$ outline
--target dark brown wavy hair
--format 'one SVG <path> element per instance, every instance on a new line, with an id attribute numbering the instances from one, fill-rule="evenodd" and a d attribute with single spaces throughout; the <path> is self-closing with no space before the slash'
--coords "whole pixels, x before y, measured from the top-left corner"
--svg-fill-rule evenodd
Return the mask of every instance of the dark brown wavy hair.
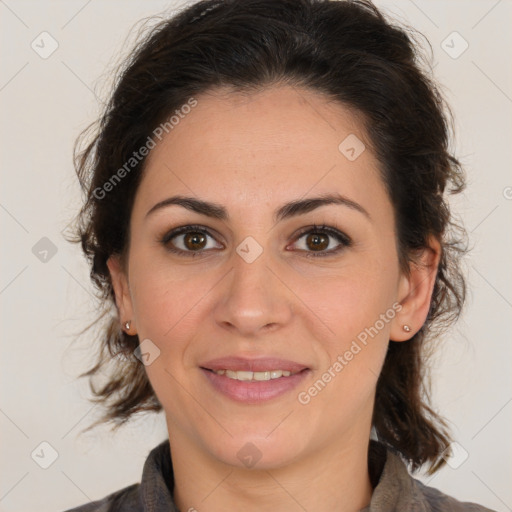
<path id="1" fill-rule="evenodd" d="M 451 441 L 447 423 L 429 406 L 428 357 L 439 334 L 460 315 L 465 296 L 465 281 L 459 265 L 466 250 L 464 229 L 452 220 L 446 194 L 460 192 L 465 186 L 463 168 L 449 149 L 453 117 L 433 77 L 431 65 L 416 31 L 389 19 L 367 0 L 203 0 L 189 6 L 143 31 L 135 48 L 116 73 L 112 93 L 100 119 L 81 134 L 75 147 L 75 166 L 85 197 L 71 240 L 79 242 L 90 264 L 92 278 L 103 306 L 96 364 L 81 376 L 89 376 L 94 401 L 104 405 L 104 416 L 93 425 L 109 421 L 116 429 L 136 413 L 162 410 L 143 367 L 132 355 L 140 340 L 121 331 L 111 279 L 106 263 L 111 254 L 126 254 L 130 214 L 146 158 L 141 158 L 105 193 L 107 181 L 143 146 L 156 128 L 191 99 L 213 88 L 227 86 L 238 92 L 257 91 L 278 83 L 307 88 L 341 103 L 360 114 L 395 212 L 398 251 L 401 269 L 407 272 L 417 250 L 428 246 L 428 237 L 434 235 L 443 246 L 427 321 L 409 342 L 391 342 L 377 386 L 372 423 L 380 441 L 403 457 L 414 472 L 428 462 L 431 474 L 444 464 L 442 453 Z"/>

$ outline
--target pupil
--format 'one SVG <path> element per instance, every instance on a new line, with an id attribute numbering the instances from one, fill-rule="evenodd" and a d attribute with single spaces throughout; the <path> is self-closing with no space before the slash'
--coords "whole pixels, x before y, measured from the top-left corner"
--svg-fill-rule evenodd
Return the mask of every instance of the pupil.
<path id="1" fill-rule="evenodd" d="M 195 232 L 196 233 L 190 233 L 186 235 L 185 239 L 185 243 L 189 248 L 194 249 L 201 249 L 204 244 L 205 238 L 204 234 Z"/>
<path id="2" fill-rule="evenodd" d="M 315 250 L 321 250 L 327 248 L 328 244 L 328 241 L 326 236 L 321 234 L 310 234 L 307 238 L 307 242 L 312 244 L 312 248 Z"/>

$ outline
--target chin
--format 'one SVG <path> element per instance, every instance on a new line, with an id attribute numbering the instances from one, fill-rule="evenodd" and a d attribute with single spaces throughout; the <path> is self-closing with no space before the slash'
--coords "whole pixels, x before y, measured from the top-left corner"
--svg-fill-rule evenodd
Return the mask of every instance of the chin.
<path id="1" fill-rule="evenodd" d="M 300 456 L 304 449 L 303 439 L 284 430 L 279 436 L 275 432 L 269 435 L 271 428 L 264 433 L 250 433 L 246 431 L 232 437 L 226 434 L 222 439 L 208 439 L 205 444 L 210 445 L 210 453 L 220 462 L 243 469 L 260 470 L 270 470 L 285 466 L 291 463 Z"/>

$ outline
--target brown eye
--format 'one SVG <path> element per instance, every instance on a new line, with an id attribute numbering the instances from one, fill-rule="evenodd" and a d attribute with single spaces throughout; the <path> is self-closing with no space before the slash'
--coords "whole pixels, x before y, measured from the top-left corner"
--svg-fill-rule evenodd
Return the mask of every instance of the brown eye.
<path id="1" fill-rule="evenodd" d="M 336 229 L 324 225 L 320 226 L 314 225 L 315 226 L 303 230 L 296 239 L 295 246 L 308 257 L 318 257 L 334 255 L 346 248 L 352 246 L 352 240 L 342 232 Z"/>
<path id="2" fill-rule="evenodd" d="M 326 249 L 329 245 L 329 237 L 323 234 L 311 233 L 306 238 L 306 244 L 308 248 L 314 251 L 321 251 Z"/>
<path id="3" fill-rule="evenodd" d="M 173 230 L 163 236 L 160 241 L 165 248 L 171 252 L 181 255 L 188 256 L 193 256 L 200 255 L 207 252 L 211 249 L 221 249 L 223 248 L 209 232 L 209 231 L 199 226 L 190 225 L 181 227 Z"/>
<path id="4" fill-rule="evenodd" d="M 183 243 L 187 249 L 194 250 L 199 250 L 204 249 L 206 242 L 206 238 L 204 234 L 199 232 L 190 232 L 185 235 L 184 234 Z"/>

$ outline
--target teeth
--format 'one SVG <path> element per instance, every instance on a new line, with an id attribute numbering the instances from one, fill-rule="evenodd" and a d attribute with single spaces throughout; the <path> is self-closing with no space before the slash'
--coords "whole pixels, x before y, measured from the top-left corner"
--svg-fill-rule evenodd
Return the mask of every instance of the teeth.
<path id="1" fill-rule="evenodd" d="M 267 371 L 265 372 L 254 372 L 253 375 L 253 379 L 257 381 L 263 381 L 270 380 L 271 376 L 271 372 Z"/>
<path id="2" fill-rule="evenodd" d="M 229 378 L 233 379 L 237 379 L 238 378 L 237 373 L 236 371 L 229 370 L 225 370 L 225 375 Z"/>
<path id="3" fill-rule="evenodd" d="M 281 370 L 275 370 L 262 372 L 240 371 L 235 371 L 227 369 L 225 370 L 215 370 L 214 372 L 219 375 L 224 375 L 229 378 L 242 381 L 267 381 L 272 379 L 276 379 L 282 377 L 288 377 L 291 375 L 291 371 Z"/>
<path id="4" fill-rule="evenodd" d="M 253 372 L 247 371 L 238 371 L 234 373 L 236 373 L 236 377 L 238 380 L 247 381 L 252 380 L 253 376 Z"/>

